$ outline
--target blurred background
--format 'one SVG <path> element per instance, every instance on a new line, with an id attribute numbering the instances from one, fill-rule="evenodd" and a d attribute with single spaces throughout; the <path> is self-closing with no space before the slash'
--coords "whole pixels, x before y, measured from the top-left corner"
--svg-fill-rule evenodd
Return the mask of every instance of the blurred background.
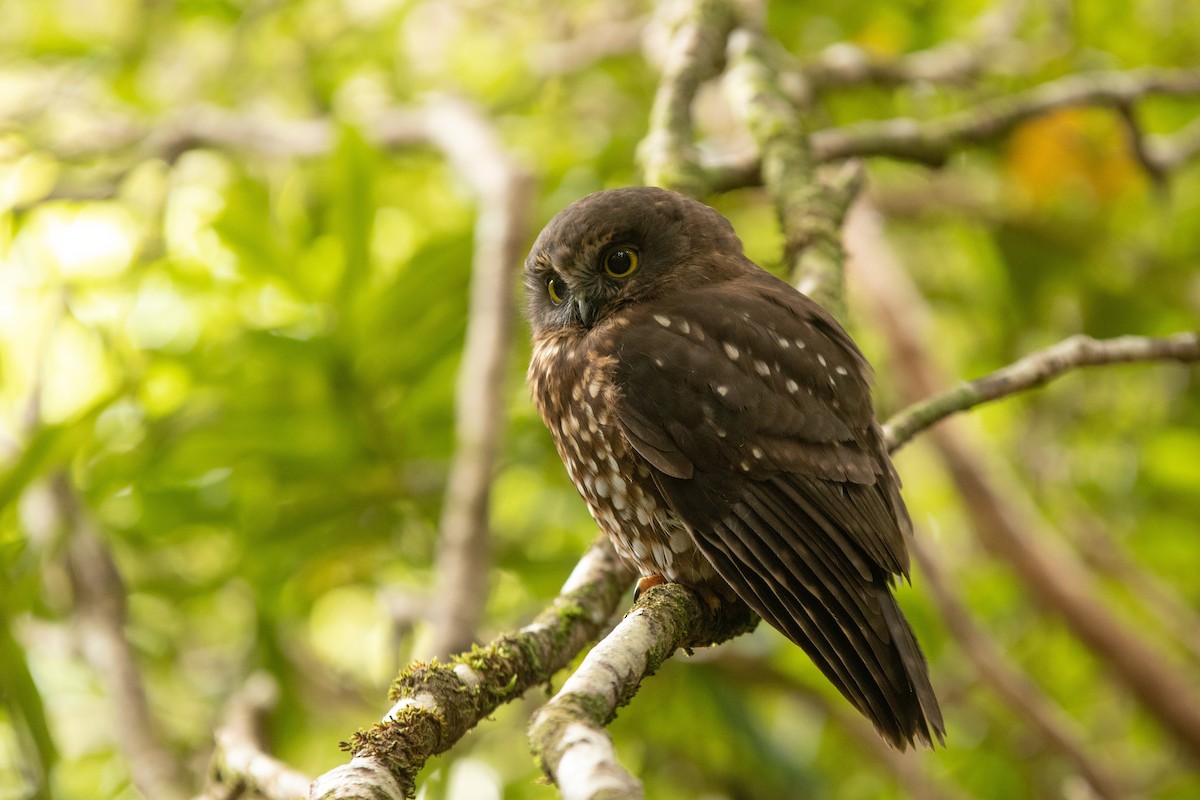
<path id="1" fill-rule="evenodd" d="M 435 638 L 438 535 L 455 447 L 455 388 L 468 320 L 479 191 L 428 135 L 387 136 L 379 124 L 391 110 L 422 107 L 431 92 L 465 98 L 511 162 L 534 176 L 524 247 L 553 213 L 593 189 L 641 183 L 637 160 L 665 46 L 653 3 L 455 0 L 0 0 L 0 797 L 144 798 L 132 776 L 139 749 L 115 686 L 142 685 L 154 744 L 179 785 L 198 789 L 225 705 L 253 673 L 272 675 L 280 695 L 266 723 L 271 752 L 311 776 L 345 761 L 337 743 L 383 715 L 390 678 Z M 900 599 L 927 653 L 949 729 L 947 749 L 900 758 L 880 746 L 800 651 L 766 628 L 712 652 L 671 660 L 610 727 L 620 756 L 654 798 L 1198 797 L 1200 744 L 1132 691 L 1125 671 L 1017 566 L 943 452 L 921 437 L 896 458 L 913 516 L 948 598 L 922 565 Z M 883 419 L 913 399 L 911 368 L 878 311 L 890 301 L 943 383 L 976 377 L 1073 334 L 1159 336 L 1196 327 L 1200 314 L 1200 169 L 1187 157 L 1155 174 L 1133 155 L 1129 121 L 1110 109 L 1080 108 L 1039 116 L 985 145 L 956 151 L 940 170 L 876 158 L 866 163 L 876 259 L 894 260 L 890 279 L 852 269 L 849 326 L 877 370 L 877 406 Z M 977 411 L 955 426 L 998 503 L 1094 610 L 1100 625 L 1133 634 L 1138 650 L 1186 690 L 1200 693 L 1200 375 L 1194 366 L 1151 364 L 1094 369 Z M 853 56 L 888 64 L 950 45 L 981 58 L 948 76 L 826 85 L 813 108 L 814 128 L 894 116 L 932 118 L 1076 72 L 1196 65 L 1200 6 L 1181 0 L 1025 3 L 845 0 L 770 4 L 763 19 L 796 70 Z M 523 383 L 529 333 L 517 320 L 502 389 L 502 437 L 492 485 L 481 640 L 526 623 L 551 600 L 596 532 L 532 407 Z M 543 692 L 501 710 L 421 774 L 424 798 L 547 798 L 522 733 Z M 755 261 L 779 270 L 781 243 L 769 197 L 753 187 L 706 198 L 731 218 Z M 1200 93 L 1137 103 L 1137 130 L 1169 136 L 1200 114 Z M 717 151 L 744 140 L 715 88 L 696 103 L 702 141 Z M 1014 679 L 1067 741 L 1055 743 L 988 671 Z M 128 657 L 101 652 L 115 633 Z M 957 611 L 974 638 L 948 621 Z"/>

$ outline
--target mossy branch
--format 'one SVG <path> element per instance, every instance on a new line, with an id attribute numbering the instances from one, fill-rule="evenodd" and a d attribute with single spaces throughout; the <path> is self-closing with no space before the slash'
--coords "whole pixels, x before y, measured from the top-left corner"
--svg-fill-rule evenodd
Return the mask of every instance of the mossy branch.
<path id="1" fill-rule="evenodd" d="M 818 173 L 809 142 L 808 127 L 802 115 L 780 85 L 778 68 L 772 63 L 771 43 L 759 32 L 741 28 L 731 35 L 728 48 L 729 70 L 727 84 L 735 106 L 759 147 L 761 180 L 775 202 L 784 237 L 784 259 L 799 288 L 840 319 L 845 319 L 844 276 L 845 252 L 842 246 L 841 227 L 849 206 L 861 186 L 861 173 L 855 166 L 832 173 Z"/>
<path id="2" fill-rule="evenodd" d="M 394 800 L 415 795 L 416 776 L 429 758 L 449 749 L 481 720 L 503 704 L 519 698 L 529 688 L 545 683 L 595 637 L 610 617 L 632 578 L 604 538 L 591 546 L 553 603 L 527 626 L 444 662 L 415 662 L 397 677 L 390 695 L 395 704 L 383 721 L 366 730 L 359 730 L 344 747 L 355 754 L 352 761 L 318 778 L 309 791 L 310 800 L 385 798 Z"/>
<path id="3" fill-rule="evenodd" d="M 737 5 L 729 0 L 698 0 L 685 6 L 682 16 L 673 26 L 663 68 L 663 72 L 650 114 L 649 130 L 638 151 L 646 183 L 682 192 L 694 196 L 702 196 L 707 190 L 707 185 L 695 146 L 692 105 L 698 90 L 703 83 L 719 74 L 724 62 L 725 43 L 738 18 Z"/>
<path id="4" fill-rule="evenodd" d="M 616 760 L 612 741 L 604 728 L 615 716 L 617 710 L 632 699 L 644 678 L 651 675 L 680 648 L 699 647 L 721 642 L 752 630 L 759 620 L 740 604 L 711 607 L 696 592 L 677 584 L 665 584 L 646 591 L 623 621 L 591 651 L 559 691 L 531 720 L 529 731 L 531 746 L 545 774 L 558 785 L 564 797 L 615 800 L 636 800 L 644 796 L 640 784 Z"/>

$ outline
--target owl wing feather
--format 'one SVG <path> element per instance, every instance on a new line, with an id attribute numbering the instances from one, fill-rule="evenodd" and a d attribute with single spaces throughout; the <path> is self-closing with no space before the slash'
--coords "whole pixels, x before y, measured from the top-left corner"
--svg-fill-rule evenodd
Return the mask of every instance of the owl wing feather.
<path id="1" fill-rule="evenodd" d="M 654 313 L 632 310 L 613 345 L 618 351 L 614 416 L 632 447 L 655 468 L 654 480 L 672 510 L 683 519 L 714 568 L 757 613 L 803 648 L 826 675 L 897 746 L 942 735 L 943 725 L 922 654 L 890 591 L 895 575 L 908 576 L 906 537 L 912 528 L 870 402 L 868 365 L 848 335 L 824 310 L 783 282 L 755 267 L 746 279 L 688 289 L 652 305 Z"/>

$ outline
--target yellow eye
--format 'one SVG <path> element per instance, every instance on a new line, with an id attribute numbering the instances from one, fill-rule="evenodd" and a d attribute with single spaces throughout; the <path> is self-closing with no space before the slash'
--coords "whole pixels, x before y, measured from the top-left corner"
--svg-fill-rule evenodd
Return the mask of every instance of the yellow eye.
<path id="1" fill-rule="evenodd" d="M 562 303 L 567 290 L 565 283 L 559 276 L 555 275 L 548 279 L 546 285 L 548 296 L 554 305 L 558 305 Z"/>
<path id="2" fill-rule="evenodd" d="M 610 277 L 621 278 L 629 276 L 637 269 L 639 260 L 637 251 L 630 247 L 620 247 L 609 252 L 604 259 L 604 270 Z"/>

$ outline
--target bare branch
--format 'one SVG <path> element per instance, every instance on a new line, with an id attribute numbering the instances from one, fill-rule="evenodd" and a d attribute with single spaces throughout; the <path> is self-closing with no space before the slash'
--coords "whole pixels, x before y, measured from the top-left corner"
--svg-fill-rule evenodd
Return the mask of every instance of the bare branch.
<path id="1" fill-rule="evenodd" d="M 1089 757 L 1077 734 L 1077 725 L 1022 672 L 1013 666 L 1001 651 L 975 623 L 967 610 L 950 589 L 936 552 L 918 535 L 909 541 L 909 546 L 921 568 L 923 583 L 929 590 L 950 632 L 986 684 L 1003 699 L 1008 708 L 1031 726 L 1056 751 L 1076 768 L 1098 797 L 1113 800 L 1133 796 L 1106 766 Z"/>
<path id="2" fill-rule="evenodd" d="M 813 132 L 810 145 L 816 159 L 826 161 L 852 157 L 883 156 L 940 166 L 954 152 L 969 146 L 996 141 L 1024 121 L 1059 109 L 1086 106 L 1128 107 L 1145 97 L 1154 95 L 1181 96 L 1200 96 L 1200 69 L 1141 68 L 1127 71 L 1108 71 L 1071 75 L 1010 96 L 996 98 L 973 107 L 941 118 L 923 121 L 910 118 L 899 118 L 876 122 L 865 122 Z"/>
<path id="3" fill-rule="evenodd" d="M 1169 172 L 1195 159 L 1200 153 L 1200 119 L 1196 119 L 1172 135 L 1147 135 L 1144 142 L 1145 157 L 1161 172 Z"/>
<path id="4" fill-rule="evenodd" d="M 643 679 L 654 672 L 681 647 L 700 646 L 722 641 L 752 629 L 758 620 L 742 609 L 725 609 L 717 615 L 692 591 L 678 584 L 666 584 L 646 591 L 635 606 L 616 628 L 592 649 L 558 693 L 534 715 L 528 730 L 532 748 L 548 777 L 557 784 L 566 800 L 586 800 L 604 798 L 611 800 L 634 800 L 643 796 L 640 784 L 616 762 L 612 742 L 604 729 L 617 710 L 635 695 Z"/>
<path id="5" fill-rule="evenodd" d="M 182 800 L 190 795 L 186 770 L 164 744 L 159 725 L 150 709 L 140 670 L 124 629 L 126 620 L 126 590 L 116 563 L 81 508 L 67 477 L 61 473 L 52 479 L 51 487 L 58 513 L 67 530 L 66 564 L 73 595 L 73 615 L 84 656 L 107 691 L 111 707 L 113 735 L 128 764 L 133 782 L 145 796 L 167 800 Z"/>
<path id="6" fill-rule="evenodd" d="M 513 163 L 492 125 L 476 109 L 462 101 L 443 99 L 429 106 L 426 124 L 429 136 L 473 186 L 479 199 L 465 344 L 456 389 L 456 445 L 443 504 L 437 560 L 436 603 L 432 605 L 435 627 L 431 653 L 442 658 L 465 649 L 474 641 L 487 598 L 490 490 L 504 422 L 505 387 L 514 313 L 511 285 L 528 234 L 534 185 L 530 172 Z"/>
<path id="7" fill-rule="evenodd" d="M 317 778 L 308 795 L 313 800 L 356 797 L 400 800 L 415 791 L 415 777 L 429 757 L 450 749 L 461 737 L 499 706 L 522 696 L 529 688 L 545 683 L 599 633 L 633 579 L 603 536 L 582 557 L 555 601 L 528 626 L 445 662 L 414 663 L 398 677 L 391 692 L 395 705 L 380 724 L 355 734 L 349 747 L 355 753 L 352 761 Z"/>
<path id="8" fill-rule="evenodd" d="M 1173 360 L 1188 363 L 1200 361 L 1200 333 L 1185 332 L 1162 338 L 1127 336 L 1101 341 L 1084 335 L 1077 335 L 1057 344 L 1026 356 L 1013 364 L 914 405 L 894 415 L 883 427 L 889 449 L 897 450 L 923 430 L 951 415 L 988 402 L 1041 386 L 1071 370 L 1086 367 L 1126 363 Z"/>
<path id="9" fill-rule="evenodd" d="M 539 46 L 531 56 L 531 67 L 535 73 L 546 77 L 579 71 L 604 58 L 632 52 L 638 48 L 648 21 L 644 16 L 631 19 L 600 22 L 587 28 L 586 32 L 564 41 L 548 42 Z"/>
<path id="10" fill-rule="evenodd" d="M 963 39 L 946 41 L 934 47 L 888 60 L 877 59 L 857 45 L 845 42 L 829 47 L 801 69 L 815 91 L 867 84 L 886 86 L 902 86 L 916 83 L 967 84 L 987 70 L 995 71 L 998 65 L 1017 65 L 1028 72 L 1040 60 L 1033 57 L 1034 48 L 1017 36 L 1017 31 L 1028 10 L 1028 0 L 1002 0 L 979 17 L 972 26 L 975 32 Z"/>
<path id="11" fill-rule="evenodd" d="M 266 753 L 262 728 L 263 720 L 278 701 L 278 686 L 268 674 L 260 672 L 252 675 L 230 701 L 222 723 L 215 733 L 216 746 L 210 768 L 210 786 L 197 800 L 224 800 L 248 793 L 270 800 L 295 800 L 306 795 L 312 779 L 294 770 Z"/>

